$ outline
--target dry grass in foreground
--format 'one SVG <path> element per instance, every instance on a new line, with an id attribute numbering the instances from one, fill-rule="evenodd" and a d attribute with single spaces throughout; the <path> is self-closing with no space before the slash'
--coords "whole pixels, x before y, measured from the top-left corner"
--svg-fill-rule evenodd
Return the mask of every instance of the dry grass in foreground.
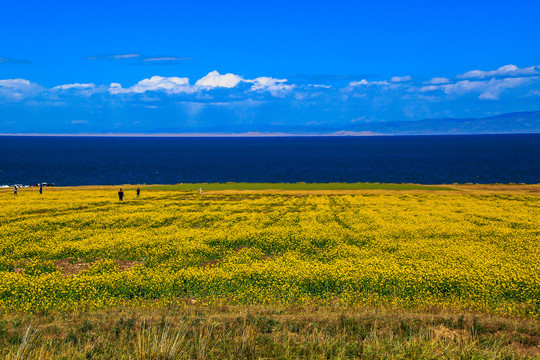
<path id="1" fill-rule="evenodd" d="M 531 319 L 500 317 L 474 313 L 446 312 L 434 308 L 430 310 L 407 310 L 395 308 L 274 307 L 203 307 L 191 306 L 181 308 L 137 309 L 112 309 L 78 313 L 49 312 L 33 315 L 11 313 L 0 317 L 0 357 L 6 359 L 345 359 L 355 358 L 370 359 L 515 359 L 536 358 L 540 357 L 540 322 Z"/>

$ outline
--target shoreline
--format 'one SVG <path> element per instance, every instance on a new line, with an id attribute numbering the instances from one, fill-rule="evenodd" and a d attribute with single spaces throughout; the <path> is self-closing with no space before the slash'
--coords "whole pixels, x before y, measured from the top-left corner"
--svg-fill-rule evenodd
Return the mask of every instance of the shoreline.
<path id="1" fill-rule="evenodd" d="M 190 183 L 168 184 L 133 184 L 99 185 L 53 186 L 43 188 L 45 192 L 67 190 L 86 190 L 90 189 L 101 190 L 115 190 L 120 187 L 126 190 L 135 190 L 138 186 L 143 191 L 176 191 L 197 192 L 201 189 L 206 194 L 233 194 L 237 193 L 254 194 L 277 194 L 328 195 L 339 194 L 391 193 L 415 194 L 428 193 L 449 194 L 484 193 L 489 194 L 500 193 L 540 195 L 540 184 L 516 184 L 512 183 L 506 184 L 501 183 L 489 184 L 441 184 L 385 183 L 235 183 L 229 182 L 227 183 Z M 39 186 L 24 186 L 17 189 L 22 192 L 28 192 L 36 190 Z M 10 193 L 14 190 L 12 185 L 7 187 L 0 187 L 0 193 Z"/>
<path id="2" fill-rule="evenodd" d="M 540 135 L 540 131 L 536 130 L 519 132 L 493 132 L 477 133 L 473 132 L 453 133 L 433 132 L 435 133 L 420 133 L 416 134 L 412 133 L 399 133 L 395 134 L 389 133 L 380 133 L 368 131 L 353 131 L 340 130 L 330 133 L 311 133 L 259 132 L 225 133 L 49 133 L 0 133 L 0 137 L 80 137 L 103 138 L 204 138 L 277 138 L 284 137 L 289 138 L 298 137 L 302 138 L 307 137 L 402 137 L 412 137 L 416 136 L 420 137 L 433 136 L 486 136 L 509 135 Z"/>

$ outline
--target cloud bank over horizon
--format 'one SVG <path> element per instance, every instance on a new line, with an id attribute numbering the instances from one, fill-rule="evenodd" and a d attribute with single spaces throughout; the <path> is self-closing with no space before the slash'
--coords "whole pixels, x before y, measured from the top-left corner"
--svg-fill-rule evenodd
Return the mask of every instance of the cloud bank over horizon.
<path id="1" fill-rule="evenodd" d="M 351 81 L 332 81 L 331 77 L 315 83 L 265 76 L 249 78 L 233 73 L 221 73 L 215 70 L 194 81 L 185 76 L 150 76 L 130 85 L 113 82 L 109 84 L 81 83 L 60 84 L 48 88 L 27 79 L 20 78 L 0 80 L 0 127 L 2 133 L 39 132 L 75 133 L 82 132 L 139 132 L 143 133 L 180 132 L 220 132 L 271 131 L 275 128 L 307 133 L 312 128 L 340 128 L 351 124 L 432 118 L 482 117 L 507 112 L 540 110 L 540 65 L 521 67 L 510 64 L 491 70 L 472 70 L 450 77 L 437 75 L 427 79 L 408 74 L 400 74 L 384 79 L 363 78 Z M 143 58 L 139 53 L 108 55 L 107 60 Z M 152 58 L 146 57 L 142 61 L 174 61 L 181 59 L 172 57 Z"/>

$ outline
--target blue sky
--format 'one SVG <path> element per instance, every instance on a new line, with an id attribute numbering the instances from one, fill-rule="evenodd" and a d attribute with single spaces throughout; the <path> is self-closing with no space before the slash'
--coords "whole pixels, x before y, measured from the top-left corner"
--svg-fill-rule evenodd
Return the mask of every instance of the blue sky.
<path id="1" fill-rule="evenodd" d="M 540 1 L 534 1 L 250 1 L 133 1 L 11 1 L 2 3 L 0 14 L 0 133 L 176 133 L 270 131 L 308 132 L 315 128 L 337 129 L 370 122 L 456 117 L 481 117 L 510 112 L 540 110 Z"/>

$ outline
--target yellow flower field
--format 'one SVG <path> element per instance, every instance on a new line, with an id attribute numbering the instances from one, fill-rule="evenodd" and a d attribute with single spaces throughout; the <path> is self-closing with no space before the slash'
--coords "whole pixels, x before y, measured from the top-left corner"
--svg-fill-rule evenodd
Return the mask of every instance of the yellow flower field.
<path id="1" fill-rule="evenodd" d="M 22 190 L 17 197 L 10 192 L 0 192 L 0 308 L 4 311 L 37 311 L 51 309 L 98 308 L 130 302 L 145 304 L 163 303 L 318 304 L 354 305 L 393 304 L 400 306 L 439 306 L 540 318 L 540 198 L 536 195 L 509 194 L 419 193 L 386 193 L 331 195 L 258 194 L 213 194 L 200 196 L 194 192 L 146 190 L 138 200 L 133 190 L 127 190 L 124 203 L 117 200 L 116 189 L 46 189 L 41 197 L 36 190 Z"/>

